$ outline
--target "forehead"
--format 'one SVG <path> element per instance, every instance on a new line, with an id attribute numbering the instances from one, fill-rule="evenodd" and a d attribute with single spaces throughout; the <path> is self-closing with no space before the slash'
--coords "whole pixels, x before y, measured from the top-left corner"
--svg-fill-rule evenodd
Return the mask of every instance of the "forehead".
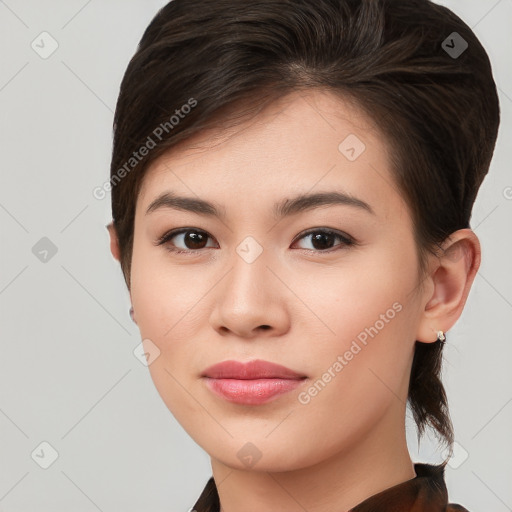
<path id="1" fill-rule="evenodd" d="M 233 126 L 222 125 L 196 134 L 172 148 L 152 163 L 146 171 L 138 201 L 142 207 L 148 205 L 156 195 L 166 189 L 203 197 L 229 197 L 239 199 L 250 194 L 262 199 L 266 197 L 278 199 L 288 192 L 303 193 L 313 189 L 340 188 L 375 200 L 378 194 L 395 194 L 397 202 L 401 200 L 391 173 L 388 144 L 373 120 L 349 100 L 326 91 L 309 90 L 292 93 L 270 104 L 256 115 Z"/>

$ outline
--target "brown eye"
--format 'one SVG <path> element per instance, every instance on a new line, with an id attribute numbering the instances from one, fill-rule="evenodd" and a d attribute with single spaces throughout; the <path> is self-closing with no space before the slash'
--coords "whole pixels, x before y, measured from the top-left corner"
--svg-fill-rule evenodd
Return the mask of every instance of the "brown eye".
<path id="1" fill-rule="evenodd" d="M 184 235 L 183 241 L 187 248 L 194 250 L 204 248 L 207 240 L 208 236 L 203 233 L 192 231 L 186 231 Z"/>
<path id="2" fill-rule="evenodd" d="M 310 239 L 312 247 L 301 247 L 306 249 L 318 252 L 326 252 L 340 245 L 340 247 L 353 245 L 354 241 L 349 237 L 340 233 L 331 230 L 319 229 L 312 230 L 307 233 L 302 235 L 298 240 Z M 335 240 L 341 240 L 341 243 L 336 244 Z"/>
<path id="3" fill-rule="evenodd" d="M 206 232 L 197 229 L 190 228 L 186 229 L 182 229 L 169 232 L 165 234 L 158 240 L 157 245 L 167 244 L 169 249 L 169 250 L 177 252 L 190 252 L 207 248 L 212 246 L 207 246 L 207 242 L 210 237 Z"/>

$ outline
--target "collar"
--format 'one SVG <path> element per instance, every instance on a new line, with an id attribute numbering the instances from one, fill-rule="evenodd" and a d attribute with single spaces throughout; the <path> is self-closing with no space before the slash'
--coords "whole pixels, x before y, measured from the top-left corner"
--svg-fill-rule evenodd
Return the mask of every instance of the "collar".
<path id="1" fill-rule="evenodd" d="M 467 512 L 469 511 L 460 505 L 448 503 L 448 495 L 444 479 L 445 464 L 435 465 L 416 463 L 414 467 L 416 477 L 371 496 L 353 508 L 348 512 Z M 194 512 L 220 512 L 220 503 L 213 475 L 208 481 L 202 493 L 193 508 Z"/>

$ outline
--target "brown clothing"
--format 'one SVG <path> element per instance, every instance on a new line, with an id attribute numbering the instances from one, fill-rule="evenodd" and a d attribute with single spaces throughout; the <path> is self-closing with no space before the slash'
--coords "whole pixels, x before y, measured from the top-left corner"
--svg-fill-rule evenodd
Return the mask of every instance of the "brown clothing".
<path id="1" fill-rule="evenodd" d="M 370 497 L 351 509 L 349 512 L 468 512 L 468 510 L 460 505 L 448 503 L 448 495 L 444 479 L 444 465 L 434 465 L 417 463 L 413 465 L 417 476 L 402 483 L 389 488 Z M 193 512 L 220 512 L 219 498 L 213 476 L 209 480 L 193 508 Z"/>

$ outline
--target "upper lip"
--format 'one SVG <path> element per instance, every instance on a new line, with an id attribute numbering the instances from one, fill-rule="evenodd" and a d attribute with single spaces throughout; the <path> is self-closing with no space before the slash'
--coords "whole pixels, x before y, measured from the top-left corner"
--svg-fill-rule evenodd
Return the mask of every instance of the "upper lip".
<path id="1" fill-rule="evenodd" d="M 273 378 L 292 379 L 301 379 L 306 377 L 288 368 L 278 364 L 258 359 L 246 362 L 231 360 L 224 361 L 209 367 L 200 375 L 203 377 L 218 378 L 226 378 L 246 380 L 255 379 Z"/>

